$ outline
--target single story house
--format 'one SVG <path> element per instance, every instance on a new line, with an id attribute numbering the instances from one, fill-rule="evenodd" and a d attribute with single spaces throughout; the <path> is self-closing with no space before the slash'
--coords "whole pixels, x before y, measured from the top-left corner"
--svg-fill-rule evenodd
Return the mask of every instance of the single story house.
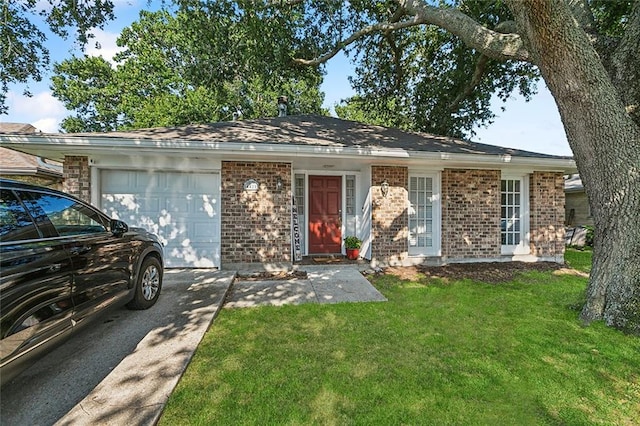
<path id="1" fill-rule="evenodd" d="M 38 156 L 23 153 L 10 149 L 0 147 L 0 176 L 6 178 L 12 179 L 54 188 L 57 189 L 62 189 L 62 164 L 54 161 L 48 161 Z M 36 128 L 29 124 L 17 123 L 0 123 L 0 134 L 32 134 L 38 132 Z"/>
<path id="2" fill-rule="evenodd" d="M 344 236 L 357 235 L 363 242 L 360 254 L 374 266 L 432 263 L 523 260 L 563 262 L 564 246 L 564 175 L 575 171 L 575 162 L 569 157 L 559 157 L 371 125 L 322 116 L 285 116 L 275 118 L 104 133 L 64 134 L 0 135 L 0 145 L 63 162 L 66 191 L 91 202 L 112 216 L 155 232 L 164 242 L 168 267 L 235 267 L 246 262 L 278 268 L 308 256 L 344 253 Z"/>

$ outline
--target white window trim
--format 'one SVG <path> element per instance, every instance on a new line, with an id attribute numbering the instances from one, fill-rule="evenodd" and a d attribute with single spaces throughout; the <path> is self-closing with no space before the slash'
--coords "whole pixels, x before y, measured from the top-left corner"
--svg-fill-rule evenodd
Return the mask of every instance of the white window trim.
<path id="1" fill-rule="evenodd" d="M 516 245 L 501 245 L 501 255 L 525 255 L 530 254 L 530 217 L 529 194 L 529 174 L 521 174 L 505 173 L 503 172 L 501 176 L 501 180 L 519 180 L 521 189 L 520 220 L 521 220 L 520 239 L 520 243 Z"/>

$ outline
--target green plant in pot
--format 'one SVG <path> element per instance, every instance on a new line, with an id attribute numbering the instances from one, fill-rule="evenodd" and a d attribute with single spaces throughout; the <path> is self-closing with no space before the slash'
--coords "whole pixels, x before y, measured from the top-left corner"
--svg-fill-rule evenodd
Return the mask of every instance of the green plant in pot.
<path id="1" fill-rule="evenodd" d="M 344 238 L 346 251 L 347 253 L 347 258 L 351 260 L 357 260 L 359 256 L 359 250 L 362 244 L 362 240 L 355 236 L 348 236 Z"/>

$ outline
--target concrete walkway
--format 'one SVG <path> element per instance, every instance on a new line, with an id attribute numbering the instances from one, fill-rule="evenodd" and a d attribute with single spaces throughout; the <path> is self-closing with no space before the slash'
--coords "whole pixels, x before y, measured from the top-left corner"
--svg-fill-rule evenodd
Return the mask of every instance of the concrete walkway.
<path id="1" fill-rule="evenodd" d="M 302 266 L 298 269 L 307 272 L 307 278 L 277 281 L 238 281 L 234 284 L 224 308 L 240 308 L 267 305 L 279 306 L 287 304 L 362 302 L 387 301 L 385 297 L 380 293 L 366 280 L 355 266 L 342 265 L 330 266 Z"/>
<path id="2" fill-rule="evenodd" d="M 60 425 L 153 425 L 158 421 L 165 404 L 187 366 L 195 350 L 215 317 L 223 306 L 231 308 L 308 303 L 368 302 L 386 300 L 361 274 L 356 267 L 347 265 L 309 266 L 299 267 L 307 272 L 307 279 L 279 281 L 239 281 L 233 284 L 236 272 L 204 270 L 166 270 L 162 299 L 173 298 L 174 309 L 169 313 L 163 313 L 158 323 L 137 345 L 134 351 L 124 358 L 94 389 L 55 424 Z M 37 418 L 32 424 L 40 424 Z M 152 313 L 155 307 L 145 312 Z"/>

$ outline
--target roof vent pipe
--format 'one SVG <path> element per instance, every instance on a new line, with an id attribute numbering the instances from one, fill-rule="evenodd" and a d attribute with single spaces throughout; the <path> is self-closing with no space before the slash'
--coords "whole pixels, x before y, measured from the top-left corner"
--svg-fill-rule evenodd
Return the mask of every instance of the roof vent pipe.
<path id="1" fill-rule="evenodd" d="M 283 117 L 287 116 L 287 110 L 288 100 L 286 96 L 279 96 L 277 100 L 278 102 L 278 117 Z"/>

